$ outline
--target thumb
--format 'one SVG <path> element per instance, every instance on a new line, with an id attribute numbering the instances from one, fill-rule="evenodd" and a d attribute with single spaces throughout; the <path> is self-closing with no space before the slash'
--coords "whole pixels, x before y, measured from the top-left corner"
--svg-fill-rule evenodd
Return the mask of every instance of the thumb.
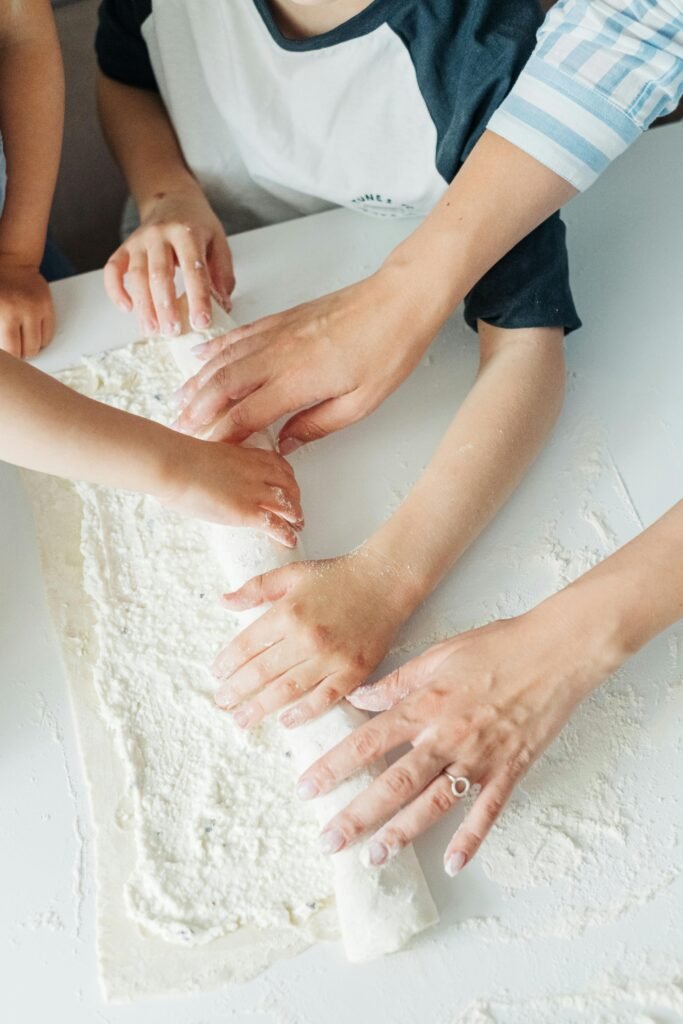
<path id="1" fill-rule="evenodd" d="M 431 682 L 438 666 L 448 654 L 449 641 L 445 641 L 431 648 L 419 656 L 399 667 L 376 683 L 362 685 L 347 696 L 347 700 L 359 709 L 375 712 L 385 711 L 393 707 L 416 690 Z"/>
<path id="2" fill-rule="evenodd" d="M 357 397 L 353 391 L 338 398 L 332 398 L 297 414 L 284 424 L 280 432 L 278 442 L 279 450 L 284 456 L 307 444 L 319 440 L 328 435 L 349 425 L 362 417 Z"/>
<path id="3" fill-rule="evenodd" d="M 273 602 L 283 597 L 293 584 L 295 576 L 295 565 L 291 564 L 256 576 L 249 580 L 235 591 L 224 594 L 221 600 L 223 605 L 233 611 L 239 611 L 257 607 L 265 603 Z"/>

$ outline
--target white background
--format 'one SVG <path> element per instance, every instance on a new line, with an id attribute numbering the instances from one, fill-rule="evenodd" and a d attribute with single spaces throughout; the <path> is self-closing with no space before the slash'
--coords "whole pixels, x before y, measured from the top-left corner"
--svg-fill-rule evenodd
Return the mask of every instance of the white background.
<path id="1" fill-rule="evenodd" d="M 87 804 L 62 670 L 46 611 L 29 511 L 14 470 L 2 465 L 0 472 L 0 982 L 0 1015 L 11 1024 L 55 1020 L 78 1024 L 190 1024 L 378 1021 L 394 1024 L 422 1020 L 453 1024 L 475 999 L 488 1014 L 476 1020 L 636 1020 L 635 1006 L 610 1019 L 575 1003 L 523 1002 L 532 998 L 600 990 L 638 964 L 661 980 L 670 980 L 683 959 L 683 883 L 679 875 L 663 892 L 575 938 L 533 937 L 505 943 L 484 941 L 462 923 L 499 914 L 506 898 L 475 863 L 454 882 L 442 875 L 441 856 L 452 822 L 419 844 L 420 856 L 442 914 L 442 924 L 408 951 L 373 965 L 349 967 L 337 946 L 318 947 L 238 989 L 127 1006 L 106 1006 L 99 996 L 95 967 L 91 837 Z M 574 292 L 585 327 L 568 341 L 570 376 L 566 408 L 554 439 L 512 501 L 408 630 L 406 643 L 414 650 L 450 623 L 461 627 L 508 610 L 497 593 L 520 592 L 520 608 L 534 603 L 558 584 L 549 571 L 527 572 L 522 585 L 505 555 L 512 545 L 532 540 L 543 512 L 567 496 L 562 513 L 571 533 L 580 526 L 580 504 L 572 505 L 572 445 L 586 424 L 600 439 L 613 483 L 600 498 L 616 538 L 624 541 L 683 496 L 683 205 L 680 198 L 683 132 L 676 126 L 649 135 L 567 211 Z M 414 375 L 370 420 L 295 456 L 307 512 L 306 550 L 316 558 L 355 546 L 404 495 L 470 384 L 476 367 L 476 339 L 463 328 L 457 315 Z M 343 285 L 370 272 L 413 225 L 335 212 L 234 238 L 238 285 L 234 316 L 242 322 Z M 55 286 L 60 325 L 58 337 L 39 363 L 48 370 L 71 364 L 78 355 L 124 344 L 136 337 L 135 323 L 106 303 L 100 274 L 90 274 Z M 681 833 L 681 699 L 647 719 L 650 742 L 640 768 L 667 779 L 653 809 L 652 859 L 657 859 L 659 827 Z M 671 667 L 668 638 L 660 638 L 633 662 L 632 677 L 643 691 Z M 661 1024 L 683 1019 L 683 1015 L 652 995 L 637 1008 Z M 539 894 L 521 890 L 515 898 L 521 913 Z M 520 1018 L 502 1004 L 521 1000 Z"/>

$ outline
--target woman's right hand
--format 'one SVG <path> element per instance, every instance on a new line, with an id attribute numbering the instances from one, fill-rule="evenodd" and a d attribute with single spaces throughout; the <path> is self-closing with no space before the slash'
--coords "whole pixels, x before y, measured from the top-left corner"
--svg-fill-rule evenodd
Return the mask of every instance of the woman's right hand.
<path id="1" fill-rule="evenodd" d="M 136 310 L 143 335 L 178 336 L 181 332 L 181 322 L 174 282 L 176 266 L 182 270 L 187 295 L 190 323 L 194 330 L 204 330 L 211 325 L 211 295 L 226 309 L 231 308 L 231 294 L 235 285 L 230 249 L 222 226 L 198 186 L 194 188 L 156 194 L 147 204 L 141 205 L 141 225 L 111 256 L 105 267 L 105 287 L 110 298 L 125 311 Z"/>

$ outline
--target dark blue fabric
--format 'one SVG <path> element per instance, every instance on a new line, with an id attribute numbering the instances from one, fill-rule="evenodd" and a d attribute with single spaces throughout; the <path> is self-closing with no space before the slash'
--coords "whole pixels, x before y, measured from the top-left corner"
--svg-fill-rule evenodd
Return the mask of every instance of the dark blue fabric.
<path id="1" fill-rule="evenodd" d="M 40 272 L 48 282 L 53 282 L 73 275 L 76 271 L 66 256 L 64 256 L 52 239 L 48 238 L 40 268 Z"/>

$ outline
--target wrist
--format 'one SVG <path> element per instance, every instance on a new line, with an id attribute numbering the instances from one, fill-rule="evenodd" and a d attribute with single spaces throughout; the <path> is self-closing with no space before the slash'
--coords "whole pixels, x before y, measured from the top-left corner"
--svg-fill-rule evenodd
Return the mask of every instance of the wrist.
<path id="1" fill-rule="evenodd" d="M 421 581 L 411 565 L 406 563 L 398 551 L 392 550 L 381 538 L 371 537 L 354 552 L 355 557 L 362 563 L 363 575 L 376 589 L 384 607 L 389 609 L 399 626 L 409 618 L 425 598 L 424 588 Z"/>
<path id="2" fill-rule="evenodd" d="M 187 171 L 183 169 L 170 176 L 159 176 L 154 178 L 154 191 L 137 192 L 134 196 L 141 222 L 146 220 L 154 211 L 159 204 L 171 200 L 185 202 L 199 202 L 208 203 L 202 190 L 195 178 Z"/>
<path id="3" fill-rule="evenodd" d="M 160 503 L 170 505 L 179 500 L 185 495 L 189 486 L 189 477 L 188 468 L 194 465 L 199 453 L 194 449 L 201 443 L 194 438 L 160 425 L 156 425 L 159 431 L 158 436 L 152 439 L 155 461 L 152 486 L 148 490 Z"/>

